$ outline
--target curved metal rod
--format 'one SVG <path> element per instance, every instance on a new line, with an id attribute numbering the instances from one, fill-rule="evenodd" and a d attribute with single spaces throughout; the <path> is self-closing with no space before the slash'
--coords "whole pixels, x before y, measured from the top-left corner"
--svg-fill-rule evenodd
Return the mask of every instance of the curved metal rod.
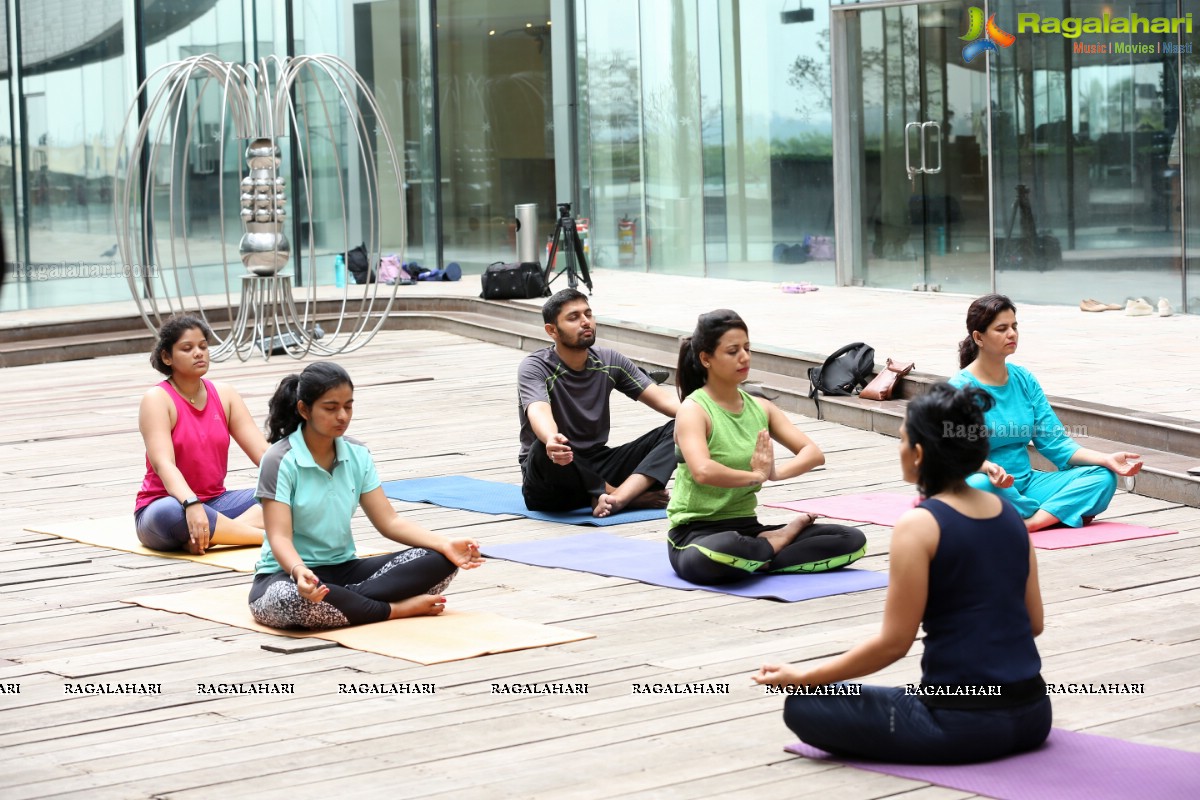
<path id="1" fill-rule="evenodd" d="M 343 171 L 347 166 L 362 170 L 369 252 L 377 261 L 382 244 L 384 187 L 377 160 L 384 152 L 393 163 L 400 214 L 401 258 L 407 248 L 405 170 L 379 104 L 364 80 L 343 59 L 322 54 L 285 58 L 272 55 L 246 65 L 227 63 L 208 53 L 160 66 L 143 81 L 127 114 L 119 137 L 127 160 L 114 176 L 114 218 L 126 279 L 142 320 L 155 332 L 165 314 L 194 302 L 200 315 L 207 320 L 191 248 L 186 203 L 191 190 L 186 159 L 197 136 L 200 103 L 219 81 L 221 97 L 217 174 L 220 259 L 224 267 L 225 309 L 233 328 L 213 347 L 213 358 L 235 354 L 244 361 L 258 348 L 269 359 L 276 336 L 283 352 L 296 359 L 313 352 L 328 355 L 352 351 L 366 344 L 382 327 L 396 299 L 396 284 L 379 314 L 380 284 L 365 283 L 354 312 L 349 309 L 350 282 L 344 284 L 340 312 L 332 335 L 317 341 L 308 327 L 317 319 L 316 242 L 311 225 L 306 242 L 313 274 L 304 297 L 303 314 L 297 311 L 289 275 L 244 275 L 236 317 L 230 281 L 225 212 L 226 129 L 232 124 L 236 138 L 280 140 L 294 133 L 292 152 L 304 187 L 306 212 L 312 220 L 315 173 L 311 159 L 310 108 L 303 82 L 311 77 L 321 114 L 331 133 L 345 126 L 334 123 L 331 106 L 345 109 L 357 155 L 344 165 L 336 135 L 331 141 L 341 205 L 343 241 L 349 246 L 350 211 Z M 158 211 L 156 181 L 163 158 L 168 157 L 167 252 L 161 252 L 156 215 Z M 377 152 L 363 107 L 371 108 L 387 148 Z M 134 273 L 135 251 L 157 269 L 140 281 Z M 146 110 L 129 140 L 138 100 L 145 97 Z M 188 108 L 188 88 L 194 79 L 200 82 L 192 110 Z M 299 111 L 291 90 L 296 85 L 300 101 Z M 280 164 L 272 164 L 271 176 L 278 176 Z M 160 255 L 168 255 L 168 265 L 159 264 Z M 179 163 L 185 164 L 181 175 L 175 175 Z M 185 267 L 190 287 L 183 285 Z M 178 230 L 185 241 L 176 242 Z"/>

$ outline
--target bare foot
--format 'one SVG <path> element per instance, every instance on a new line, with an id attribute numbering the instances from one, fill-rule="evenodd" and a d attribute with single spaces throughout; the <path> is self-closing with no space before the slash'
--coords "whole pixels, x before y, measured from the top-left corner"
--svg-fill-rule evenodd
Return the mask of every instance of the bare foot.
<path id="1" fill-rule="evenodd" d="M 407 617 L 440 615 L 444 610 L 446 600 L 443 596 L 427 595 L 420 595 L 402 601 L 390 603 L 391 609 L 389 619 L 394 619 Z"/>
<path id="2" fill-rule="evenodd" d="M 781 529 L 761 533 L 758 537 L 769 542 L 777 554 L 789 544 L 794 541 L 801 531 L 811 525 L 817 517 L 809 513 L 802 513 L 797 516 Z"/>
<path id="3" fill-rule="evenodd" d="M 670 499 L 669 491 L 665 490 L 653 490 L 647 491 L 636 497 L 628 504 L 628 508 L 636 508 L 659 509 L 666 508 Z"/>
<path id="4" fill-rule="evenodd" d="M 605 493 L 600 495 L 596 500 L 592 512 L 593 516 L 599 518 L 607 517 L 621 510 L 625 506 L 612 494 Z"/>

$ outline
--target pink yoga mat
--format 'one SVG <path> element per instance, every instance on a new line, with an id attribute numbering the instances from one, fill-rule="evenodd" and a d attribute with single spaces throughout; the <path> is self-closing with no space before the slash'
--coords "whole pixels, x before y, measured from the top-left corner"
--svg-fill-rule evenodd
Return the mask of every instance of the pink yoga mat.
<path id="1" fill-rule="evenodd" d="M 824 517 L 893 526 L 902 514 L 912 508 L 919 501 L 915 495 L 892 493 L 869 493 L 836 496 L 767 504 L 772 507 L 817 514 Z M 1123 523 L 1102 521 L 1091 523 L 1082 528 L 1055 528 L 1043 530 L 1031 535 L 1037 549 L 1062 549 L 1172 534 L 1178 531 L 1156 529 Z"/>
<path id="2" fill-rule="evenodd" d="M 1005 800 L 1128 800 L 1132 798 L 1153 798 L 1157 800 L 1194 800 L 1200 796 L 1200 753 L 1176 750 L 1054 728 L 1046 743 L 1036 751 L 980 764 L 946 766 L 879 763 L 837 758 L 803 743 L 786 746 L 785 751 L 810 758 L 834 761 L 858 768 Z"/>
<path id="3" fill-rule="evenodd" d="M 865 493 L 806 499 L 779 503 L 769 503 L 768 506 L 815 514 L 829 518 L 894 526 L 902 514 L 914 507 L 919 501 L 917 494 L 881 493 Z"/>
<path id="4" fill-rule="evenodd" d="M 1036 548 L 1049 550 L 1062 549 L 1159 536 L 1177 533 L 1177 531 L 1156 529 L 1123 523 L 1098 521 L 1090 523 L 1082 528 L 1072 528 L 1062 527 L 1040 530 L 1031 535 Z"/>

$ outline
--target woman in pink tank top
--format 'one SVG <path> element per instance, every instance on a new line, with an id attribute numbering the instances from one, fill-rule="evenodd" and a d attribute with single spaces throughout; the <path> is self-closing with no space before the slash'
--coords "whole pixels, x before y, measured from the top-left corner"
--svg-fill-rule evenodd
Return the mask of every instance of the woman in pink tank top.
<path id="1" fill-rule="evenodd" d="M 146 445 L 146 475 L 134 506 L 137 535 L 144 546 L 158 550 L 183 550 L 200 555 L 212 544 L 257 545 L 263 541 L 263 517 L 252 488 L 227 491 L 225 485 L 231 436 L 256 466 L 268 445 L 237 391 L 227 384 L 215 384 L 203 378 L 209 368 L 208 339 L 212 332 L 200 318 L 180 315 L 165 322 L 150 358 L 153 367 L 168 377 L 145 393 L 139 409 L 139 427 Z"/>

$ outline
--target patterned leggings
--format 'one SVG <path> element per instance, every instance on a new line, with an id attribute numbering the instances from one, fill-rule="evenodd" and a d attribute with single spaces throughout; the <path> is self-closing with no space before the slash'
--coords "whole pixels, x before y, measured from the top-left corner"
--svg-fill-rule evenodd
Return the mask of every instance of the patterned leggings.
<path id="1" fill-rule="evenodd" d="M 323 601 L 314 603 L 302 598 L 288 575 L 282 572 L 256 574 L 249 597 L 250 610 L 258 623 L 276 628 L 319 630 L 388 620 L 391 612 L 390 604 L 423 594 L 440 594 L 449 584 L 458 569 L 442 555 L 423 548 L 413 548 L 401 552 L 348 561 L 341 564 L 317 567 L 312 570 L 330 590 Z"/>

